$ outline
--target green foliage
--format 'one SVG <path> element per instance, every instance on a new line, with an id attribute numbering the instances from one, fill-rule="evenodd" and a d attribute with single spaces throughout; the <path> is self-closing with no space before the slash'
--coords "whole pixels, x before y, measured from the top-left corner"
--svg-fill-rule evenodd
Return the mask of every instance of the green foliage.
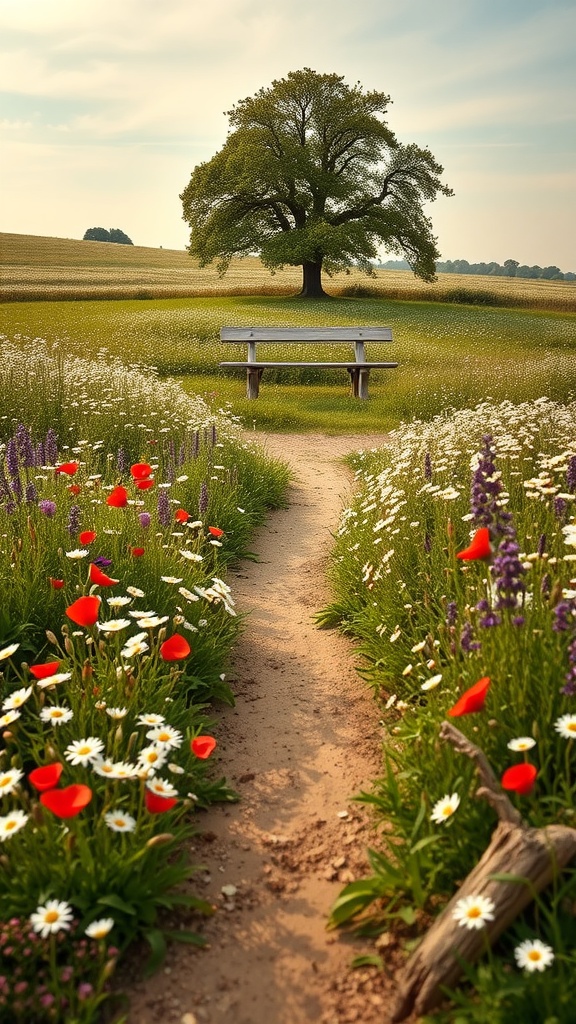
<path id="1" fill-rule="evenodd" d="M 400 145 L 384 120 L 390 98 L 379 91 L 364 92 L 359 83 L 350 88 L 338 74 L 319 74 L 306 67 L 239 102 L 228 114 L 232 128 L 222 149 L 208 162 L 197 165 L 182 196 L 184 216 L 191 226 L 190 253 L 204 265 L 217 258 L 223 273 L 233 255 L 259 252 L 264 265 L 273 270 L 286 264 L 323 267 L 330 273 L 356 264 L 368 272 L 381 244 L 393 251 L 402 252 L 419 278 L 433 281 L 438 255 L 430 221 L 424 214 L 422 205 L 440 194 L 453 194 L 439 179 L 443 169 L 428 150 L 414 145 Z"/>
<path id="2" fill-rule="evenodd" d="M 83 236 L 83 240 L 87 240 L 116 243 L 120 244 L 133 245 L 132 241 L 121 229 L 115 228 L 107 229 L 100 227 L 95 227 L 87 230 Z"/>

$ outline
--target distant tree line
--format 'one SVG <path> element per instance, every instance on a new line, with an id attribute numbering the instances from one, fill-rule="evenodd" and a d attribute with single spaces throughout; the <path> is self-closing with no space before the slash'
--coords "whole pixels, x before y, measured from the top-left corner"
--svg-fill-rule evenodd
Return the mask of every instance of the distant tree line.
<path id="1" fill-rule="evenodd" d="M 512 259 L 506 260 L 502 266 L 496 262 L 484 263 L 470 263 L 466 260 L 458 259 L 436 263 L 436 273 L 462 274 L 554 280 L 576 281 L 576 273 L 570 272 L 563 273 L 558 267 L 554 266 L 541 267 L 537 265 L 533 266 L 523 265 Z M 408 263 L 404 260 L 391 260 L 377 265 L 383 269 L 406 270 L 411 269 Z"/>
<path id="2" fill-rule="evenodd" d="M 117 228 L 106 229 L 101 227 L 88 228 L 83 237 L 83 240 L 91 240 L 116 243 L 121 244 L 133 245 L 132 240 L 121 230 Z"/>

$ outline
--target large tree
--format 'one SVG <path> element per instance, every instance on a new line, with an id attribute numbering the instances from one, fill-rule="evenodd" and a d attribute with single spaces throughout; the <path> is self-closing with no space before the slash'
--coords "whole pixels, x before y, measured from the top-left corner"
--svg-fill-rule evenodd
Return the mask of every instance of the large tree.
<path id="1" fill-rule="evenodd" d="M 437 194 L 451 195 L 452 191 L 439 180 L 443 170 L 426 147 L 399 144 L 384 118 L 390 99 L 383 93 L 346 85 L 342 75 L 323 74 L 304 68 L 239 102 L 227 113 L 231 127 L 223 148 L 210 160 L 196 166 L 182 196 L 183 216 L 192 229 L 189 251 L 203 266 L 217 258 L 219 271 L 224 272 L 233 256 L 258 253 L 270 271 L 287 264 L 303 266 L 303 296 L 323 296 L 321 270 L 331 273 L 355 264 L 369 272 L 380 245 L 405 257 L 415 274 L 428 282 L 435 277 L 435 260 L 440 256 L 423 204 L 434 200 Z"/>

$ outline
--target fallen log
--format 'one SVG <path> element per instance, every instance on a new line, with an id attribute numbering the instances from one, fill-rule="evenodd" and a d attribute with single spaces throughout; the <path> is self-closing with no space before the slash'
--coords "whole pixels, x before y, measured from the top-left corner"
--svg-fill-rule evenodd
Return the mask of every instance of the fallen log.
<path id="1" fill-rule="evenodd" d="M 407 963 L 398 980 L 398 993 L 391 1017 L 392 1022 L 401 1022 L 411 1013 L 424 1014 L 434 1008 L 443 998 L 442 986 L 452 986 L 461 975 L 461 962 L 473 962 L 487 949 L 534 898 L 576 855 L 576 829 L 554 824 L 540 829 L 527 826 L 501 787 L 484 753 L 449 722 L 443 722 L 439 736 L 474 761 L 481 785 L 476 792 L 477 797 L 485 799 L 497 813 L 499 822 L 482 857 L 429 930 Z M 456 903 L 465 896 L 488 897 L 495 903 L 494 920 L 479 929 L 464 928 L 452 917 Z"/>

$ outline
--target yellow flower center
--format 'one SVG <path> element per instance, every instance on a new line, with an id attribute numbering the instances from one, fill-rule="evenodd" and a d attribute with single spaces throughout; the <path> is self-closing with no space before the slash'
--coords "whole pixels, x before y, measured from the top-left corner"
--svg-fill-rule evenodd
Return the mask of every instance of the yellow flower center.
<path id="1" fill-rule="evenodd" d="M 570 732 L 572 732 L 576 733 L 576 721 L 573 721 L 568 723 L 567 728 Z"/>
<path id="2" fill-rule="evenodd" d="M 446 817 L 450 816 L 453 812 L 453 809 L 452 805 L 446 805 L 442 810 L 442 814 Z"/>
<path id="3" fill-rule="evenodd" d="M 82 747 L 78 748 L 78 749 L 77 753 L 81 756 L 87 755 L 91 753 L 91 748 L 89 745 L 85 745 Z"/>
<path id="4" fill-rule="evenodd" d="M 534 949 L 529 951 L 528 955 L 528 959 L 534 962 L 540 961 L 542 957 L 540 951 Z"/>
<path id="5" fill-rule="evenodd" d="M 159 734 L 158 739 L 159 742 L 167 742 L 170 738 L 170 734 L 166 732 L 163 732 Z"/>
<path id="6" fill-rule="evenodd" d="M 12 781 L 10 777 L 0 779 L 0 787 L 4 787 L 9 785 Z"/>
<path id="7" fill-rule="evenodd" d="M 481 909 L 477 906 L 472 906 L 468 911 L 467 916 L 473 919 L 477 918 L 481 916 Z"/>
<path id="8" fill-rule="evenodd" d="M 58 709 L 53 709 L 51 713 L 51 717 L 54 718 L 59 718 L 63 716 L 64 712 Z"/>
<path id="9" fill-rule="evenodd" d="M 58 911 L 52 910 L 45 913 L 45 923 L 51 924 L 57 921 L 59 917 Z"/>
<path id="10" fill-rule="evenodd" d="M 9 820 L 8 822 L 7 820 L 5 827 L 6 831 L 10 831 L 16 827 L 16 821 L 14 820 Z"/>
<path id="11" fill-rule="evenodd" d="M 116 818 L 118 819 L 114 819 L 114 823 L 117 827 L 122 828 L 125 826 L 125 820 L 121 818 Z"/>

